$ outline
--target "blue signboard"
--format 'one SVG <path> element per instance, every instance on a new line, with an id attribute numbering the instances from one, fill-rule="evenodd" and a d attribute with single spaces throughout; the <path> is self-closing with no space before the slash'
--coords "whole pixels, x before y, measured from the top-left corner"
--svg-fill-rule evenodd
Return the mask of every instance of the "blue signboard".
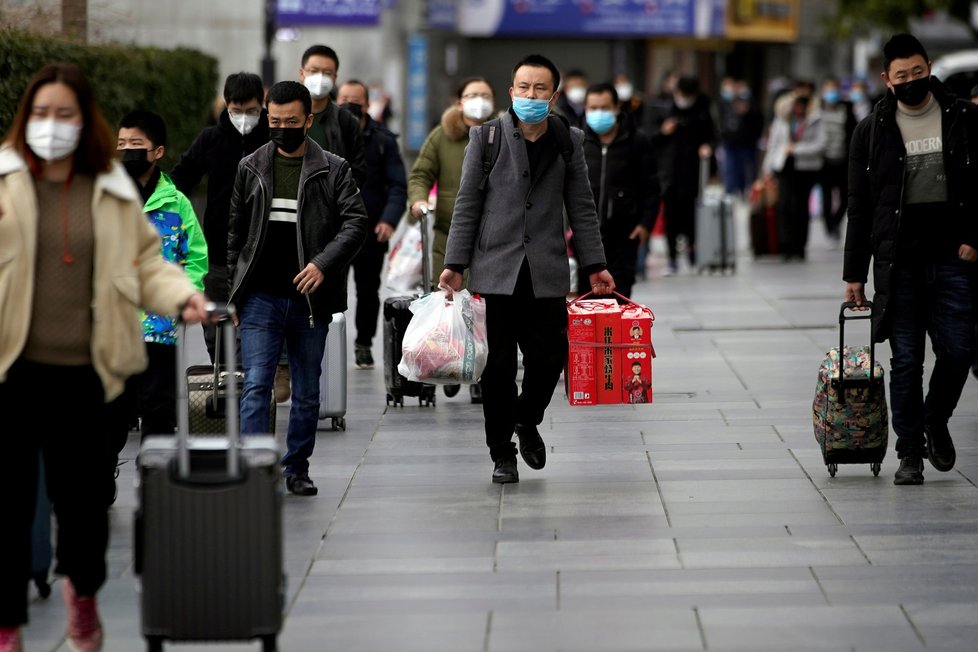
<path id="1" fill-rule="evenodd" d="M 426 22 L 429 29 L 455 30 L 456 25 L 456 14 L 457 4 L 456 0 L 427 0 L 427 9 Z"/>
<path id="2" fill-rule="evenodd" d="M 390 3 L 380 0 L 277 0 L 277 26 L 315 25 L 320 24 L 358 26 L 378 26 L 382 7 Z"/>
<path id="3" fill-rule="evenodd" d="M 588 36 L 693 36 L 697 31 L 696 13 L 706 7 L 712 11 L 716 5 L 715 0 L 458 0 L 458 28 L 465 35 Z"/>
<path id="4" fill-rule="evenodd" d="M 406 142 L 409 149 L 415 151 L 419 150 L 428 134 L 429 129 L 427 108 L 428 86 L 428 40 L 426 36 L 416 34 L 409 37 L 407 47 L 407 77 L 406 92 L 407 100 L 406 123 Z"/>

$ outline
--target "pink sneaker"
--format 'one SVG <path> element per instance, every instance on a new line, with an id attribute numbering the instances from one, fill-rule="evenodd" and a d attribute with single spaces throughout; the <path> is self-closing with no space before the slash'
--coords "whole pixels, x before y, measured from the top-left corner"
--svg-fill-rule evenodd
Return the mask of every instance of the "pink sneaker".
<path id="1" fill-rule="evenodd" d="M 0 627 L 0 652 L 23 652 L 22 642 L 19 627 Z"/>
<path id="2" fill-rule="evenodd" d="M 81 597 L 77 595 L 71 581 L 66 577 L 63 582 L 63 596 L 66 602 L 68 617 L 68 623 L 66 635 L 69 649 L 73 652 L 98 652 L 102 650 L 103 633 L 97 610 L 95 596 L 87 597 Z"/>

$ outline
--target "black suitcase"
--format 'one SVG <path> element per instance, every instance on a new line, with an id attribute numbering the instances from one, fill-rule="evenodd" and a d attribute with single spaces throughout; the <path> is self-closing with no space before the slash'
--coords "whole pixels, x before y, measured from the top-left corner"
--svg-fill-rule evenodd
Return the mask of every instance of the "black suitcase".
<path id="1" fill-rule="evenodd" d="M 238 440 L 237 383 L 227 385 L 227 434 L 219 436 L 188 436 L 187 385 L 178 379 L 178 428 L 176 437 L 147 437 L 139 452 L 139 504 L 135 519 L 135 571 L 140 580 L 142 633 L 150 651 L 162 651 L 164 641 L 240 641 L 260 638 L 264 652 L 273 652 L 283 619 L 285 588 L 282 525 L 282 482 L 279 450 L 272 436 L 258 435 Z M 187 329 L 183 324 L 178 339 L 178 366 L 187 358 L 183 343 Z M 234 337 L 225 337 L 227 359 L 234 361 Z"/>
<path id="2" fill-rule="evenodd" d="M 402 345 L 404 332 L 412 317 L 409 304 L 421 294 L 392 297 L 385 299 L 383 307 L 384 372 L 387 405 L 404 406 L 404 396 L 418 397 L 419 405 L 435 405 L 436 385 L 414 381 L 410 381 L 398 372 L 397 368 L 402 356 Z M 427 211 L 423 210 L 420 224 L 422 236 L 422 285 L 421 292 L 429 292 L 431 287 L 431 275 L 427 242 Z"/>
<path id="3" fill-rule="evenodd" d="M 196 434 L 224 434 L 227 430 L 225 419 L 225 407 L 227 391 L 228 370 L 232 365 L 222 365 L 222 346 L 223 328 L 218 328 L 215 338 L 214 364 L 210 365 L 196 365 L 188 366 L 185 371 L 188 387 L 189 432 Z M 270 392 L 270 413 L 268 431 L 271 435 L 276 432 L 276 423 L 277 411 L 274 394 Z M 235 364 L 236 371 L 233 375 L 237 383 L 236 389 L 239 397 L 243 387 L 244 379 L 244 372 L 240 364 Z M 232 327 L 230 335 L 234 335 Z"/>

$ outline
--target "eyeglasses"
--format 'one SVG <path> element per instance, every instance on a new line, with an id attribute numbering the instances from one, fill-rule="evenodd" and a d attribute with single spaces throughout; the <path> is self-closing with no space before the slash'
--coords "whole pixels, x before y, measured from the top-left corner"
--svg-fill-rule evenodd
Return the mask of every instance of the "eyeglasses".
<path id="1" fill-rule="evenodd" d="M 469 93 L 461 96 L 461 100 L 467 100 L 476 98 L 480 98 L 492 101 L 492 95 L 488 93 Z"/>
<path id="2" fill-rule="evenodd" d="M 233 110 L 229 110 L 230 117 L 235 118 L 239 118 L 243 116 L 254 117 L 259 117 L 262 110 L 257 108 L 253 108 L 245 111 Z"/>

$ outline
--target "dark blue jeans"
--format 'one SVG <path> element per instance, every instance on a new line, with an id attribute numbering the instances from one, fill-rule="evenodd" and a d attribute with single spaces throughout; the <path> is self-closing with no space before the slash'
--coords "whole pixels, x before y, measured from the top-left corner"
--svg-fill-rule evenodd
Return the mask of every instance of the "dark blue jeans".
<path id="1" fill-rule="evenodd" d="M 320 403 L 320 377 L 329 322 L 310 323 L 310 310 L 305 300 L 284 298 L 262 293 L 245 296 L 239 307 L 241 350 L 245 377 L 241 403 L 240 426 L 242 434 L 265 433 L 268 429 L 270 405 L 275 373 L 283 345 L 287 345 L 292 392 L 286 444 L 287 450 L 282 462 L 285 477 L 308 472 L 308 460 L 314 449 Z"/>
<path id="2" fill-rule="evenodd" d="M 947 424 L 957 404 L 973 360 L 975 344 L 973 295 L 975 264 L 959 260 L 950 260 L 937 263 L 915 266 L 911 269 L 895 269 L 891 281 L 891 295 L 887 308 L 890 330 L 889 339 L 892 353 L 890 375 L 890 400 L 893 429 L 897 435 L 896 450 L 899 457 L 924 456 L 924 424 Z M 931 339 L 935 360 L 926 398 L 923 393 L 923 374 L 927 333 Z"/>

